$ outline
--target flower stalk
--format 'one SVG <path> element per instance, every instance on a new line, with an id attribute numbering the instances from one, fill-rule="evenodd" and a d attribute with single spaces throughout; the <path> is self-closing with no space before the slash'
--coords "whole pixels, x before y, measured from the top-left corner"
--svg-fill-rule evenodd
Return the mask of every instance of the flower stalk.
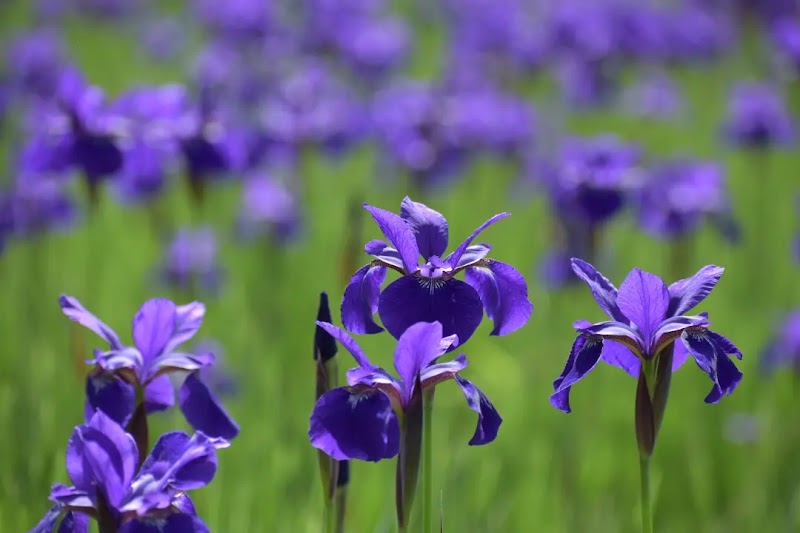
<path id="1" fill-rule="evenodd" d="M 432 528 L 431 524 L 432 514 L 431 504 L 432 502 L 432 456 L 433 450 L 432 443 L 433 439 L 432 434 L 432 413 L 433 409 L 434 387 L 423 392 L 423 455 L 422 459 L 423 485 L 423 496 L 422 507 L 423 527 L 422 531 L 426 533 L 432 533 Z"/>

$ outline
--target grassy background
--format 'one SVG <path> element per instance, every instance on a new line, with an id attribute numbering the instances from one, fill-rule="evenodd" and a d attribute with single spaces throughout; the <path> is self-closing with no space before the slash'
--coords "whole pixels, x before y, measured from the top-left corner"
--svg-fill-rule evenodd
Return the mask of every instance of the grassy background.
<path id="1" fill-rule="evenodd" d="M 452 188 L 422 199 L 448 217 L 453 244 L 495 212 L 514 213 L 482 236 L 494 246 L 492 256 L 515 265 L 528 277 L 535 312 L 528 326 L 508 337 L 490 338 L 488 319 L 463 349 L 472 362 L 465 374 L 485 391 L 505 419 L 497 441 L 486 447 L 467 447 L 475 421 L 454 384 L 444 384 L 436 398 L 434 495 L 441 501 L 445 531 L 635 531 L 638 526 L 638 467 L 633 425 L 634 381 L 617 369 L 603 365 L 573 391 L 573 413 L 565 416 L 548 405 L 551 383 L 563 368 L 573 336 L 571 322 L 602 317 L 585 286 L 550 292 L 538 282 L 534 267 L 548 245 L 549 225 L 545 200 L 512 187 L 515 170 L 506 162 L 482 159 Z M 711 407 L 702 402 L 711 384 L 692 362 L 677 374 L 653 464 L 656 529 L 661 532 L 797 531 L 800 482 L 799 429 L 794 375 L 763 377 L 757 371 L 759 352 L 775 323 L 799 298 L 789 244 L 796 228 L 794 203 L 799 155 L 789 152 L 771 154 L 768 175 L 746 154 L 723 148 L 716 135 L 726 92 L 734 78 L 757 70 L 739 53 L 721 64 L 674 71 L 691 102 L 686 116 L 676 124 L 645 123 L 610 112 L 575 113 L 568 118 L 569 132 L 590 134 L 610 131 L 643 144 L 653 156 L 679 154 L 722 159 L 728 171 L 736 209 L 747 235 L 740 247 L 727 246 L 709 228 L 697 236 L 695 257 L 681 277 L 710 262 L 727 268 L 720 285 L 701 309 L 710 312 L 715 328 L 735 341 L 744 353 L 744 380 L 734 395 Z M 313 397 L 312 333 L 318 293 L 325 289 L 337 303 L 346 279 L 340 269 L 347 228 L 348 197 L 356 193 L 373 205 L 395 209 L 406 191 L 376 173 L 373 152 L 365 146 L 337 163 L 312 154 L 303 164 L 308 184 L 306 238 L 285 250 L 262 243 L 244 246 L 233 239 L 232 224 L 238 201 L 238 184 L 216 187 L 204 215 L 218 228 L 226 282 L 220 295 L 202 298 L 209 308 L 200 336 L 218 339 L 241 386 L 240 394 L 226 404 L 243 429 L 231 448 L 221 452 L 218 476 L 210 486 L 193 495 L 202 515 L 213 531 L 318 531 L 321 526 L 321 498 L 315 453 L 306 436 Z M 75 296 L 128 340 L 131 317 L 145 298 L 161 295 L 187 299 L 152 284 L 152 271 L 162 252 L 145 209 L 119 207 L 107 199 L 96 217 L 73 232 L 12 244 L 0 259 L 0 519 L 3 531 L 23 531 L 35 524 L 48 506 L 46 499 L 51 482 L 66 481 L 63 453 L 71 428 L 82 421 L 84 367 L 74 361 L 75 341 L 88 357 L 96 338 L 73 335 L 55 300 L 61 291 Z M 91 81 L 115 94 L 134 84 L 182 81 L 174 66 L 153 66 L 136 50 L 134 37 L 116 27 L 72 19 L 65 29 L 75 57 Z M 353 464 L 348 523 L 350 531 L 392 531 L 394 526 L 394 463 Z M 670 247 L 639 232 L 629 216 L 616 220 L 606 237 L 611 259 L 603 270 L 617 284 L 634 265 L 670 278 Z M 420 37 L 413 72 L 432 73 L 439 34 L 427 32 Z M 190 222 L 190 212 L 181 183 L 177 179 L 164 201 L 177 225 Z M 25 24 L 23 2 L 0 6 L 0 29 L 3 40 Z M 358 339 L 377 364 L 391 365 L 392 343 L 387 334 Z M 754 417 L 758 430 L 754 440 L 742 444 L 726 437 L 743 415 Z M 544 83 L 529 86 L 533 104 L 546 113 L 551 103 Z M 179 413 L 155 417 L 155 432 L 184 426 Z M 6 160 L 19 133 L 6 129 L 0 141 Z M 380 236 L 363 212 L 364 240 Z M 757 226 L 758 202 L 766 203 L 767 224 Z M 344 352 L 341 368 L 352 363 Z"/>

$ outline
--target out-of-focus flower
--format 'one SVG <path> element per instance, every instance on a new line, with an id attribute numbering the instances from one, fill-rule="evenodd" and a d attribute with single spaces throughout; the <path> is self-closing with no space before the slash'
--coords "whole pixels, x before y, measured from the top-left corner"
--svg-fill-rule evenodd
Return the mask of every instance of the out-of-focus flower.
<path id="1" fill-rule="evenodd" d="M 669 119 L 682 112 L 684 108 L 684 102 L 678 87 L 665 72 L 661 71 L 642 78 L 625 90 L 622 96 L 622 107 L 635 116 L 650 119 Z"/>
<path id="2" fill-rule="evenodd" d="M 151 59 L 165 62 L 173 60 L 185 49 L 187 42 L 184 25 L 178 20 L 174 18 L 164 17 L 154 18 L 148 17 L 140 29 L 140 39 L 145 50 Z"/>
<path id="3" fill-rule="evenodd" d="M 210 31 L 227 40 L 236 41 L 247 41 L 262 38 L 276 25 L 275 15 L 275 3 L 269 0 L 228 0 L 222 3 L 212 0 L 193 0 L 195 11 L 199 19 Z"/>
<path id="4" fill-rule="evenodd" d="M 199 370 L 198 377 L 212 390 L 219 396 L 235 396 L 238 390 L 238 378 L 229 369 L 225 363 L 226 359 L 224 349 L 220 343 L 210 338 L 203 338 L 196 341 L 193 345 L 193 353 L 213 353 L 215 356 L 215 361 L 213 365 L 204 367 Z"/>
<path id="5" fill-rule="evenodd" d="M 697 2 L 686 2 L 672 13 L 668 23 L 670 59 L 674 61 L 690 62 L 705 61 L 716 58 L 733 43 L 733 28 L 729 5 L 716 8 Z"/>
<path id="6" fill-rule="evenodd" d="M 22 92 L 37 95 L 41 97 L 51 97 L 56 91 L 60 74 L 66 63 L 66 50 L 59 34 L 50 28 L 41 28 L 20 36 L 9 44 L 4 55 L 10 81 Z"/>
<path id="7" fill-rule="evenodd" d="M 585 60 L 579 57 L 569 57 L 562 61 L 557 66 L 556 74 L 563 97 L 569 105 L 581 108 L 591 108 L 604 105 L 609 102 L 616 91 L 617 79 L 614 65 L 608 62 Z"/>
<path id="8" fill-rule="evenodd" d="M 793 18 L 780 18 L 772 23 L 769 27 L 769 35 L 779 57 L 790 70 L 793 76 L 800 74 L 800 21 Z"/>
<path id="9" fill-rule="evenodd" d="M 412 37 L 409 29 L 402 19 L 386 17 L 374 20 L 361 21 L 340 29 L 337 46 L 344 61 L 351 67 L 354 72 L 367 78 L 379 78 L 384 77 L 402 63 L 408 55 L 411 44 Z"/>
<path id="10" fill-rule="evenodd" d="M 240 208 L 237 227 L 243 236 L 248 237 L 265 234 L 279 242 L 286 242 L 297 234 L 301 222 L 299 208 L 297 200 L 290 190 L 276 179 L 271 176 L 261 173 L 248 176 L 243 182 Z"/>
<path id="11" fill-rule="evenodd" d="M 16 181 L 12 189 L 5 194 L 0 195 L 0 234 L 21 238 L 30 238 L 39 236 L 50 231 L 63 231 L 72 227 L 78 216 L 77 207 L 65 190 L 63 181 L 29 175 L 22 175 Z"/>
<path id="12" fill-rule="evenodd" d="M 733 88 L 728 101 L 727 116 L 723 126 L 726 139 L 735 145 L 747 147 L 761 148 L 787 144 L 796 138 L 796 125 L 791 117 L 781 94 L 773 86 L 762 83 L 740 83 Z"/>
<path id="13" fill-rule="evenodd" d="M 789 367 L 796 371 L 800 371 L 800 311 L 794 310 L 788 314 L 776 329 L 772 337 L 763 351 L 760 366 L 763 371 L 773 371 L 781 367 Z"/>
<path id="14" fill-rule="evenodd" d="M 441 214 L 407 197 L 401 202 L 401 215 L 364 204 L 364 208 L 370 213 L 390 243 L 375 239 L 365 245 L 365 252 L 373 257 L 372 262 L 359 269 L 352 277 L 343 296 L 341 311 L 344 327 L 355 333 L 377 333 L 383 330 L 372 318 L 375 311 L 379 313 L 383 325 L 393 337 L 399 338 L 408 327 L 418 322 L 440 322 L 447 335 L 457 334 L 462 343 L 468 340 L 482 320 L 484 309 L 495 324 L 491 335 L 506 335 L 525 325 L 532 312 L 525 279 L 512 265 L 486 258 L 491 248 L 488 244 L 472 245 L 473 240 L 486 228 L 510 214 L 504 213 L 493 216 L 478 228 L 450 254 L 442 258 L 448 245 L 448 223 Z M 402 276 L 380 291 L 388 268 L 399 272 Z M 466 276 L 466 283 L 454 278 L 463 269 Z M 425 259 L 425 264 L 419 265 L 419 255 Z"/>
<path id="15" fill-rule="evenodd" d="M 168 284 L 183 289 L 200 288 L 213 292 L 217 290 L 221 281 L 221 269 L 219 265 L 217 241 L 213 229 L 207 226 L 195 229 L 185 228 L 179 229 L 167 247 L 161 269 L 164 281 Z"/>

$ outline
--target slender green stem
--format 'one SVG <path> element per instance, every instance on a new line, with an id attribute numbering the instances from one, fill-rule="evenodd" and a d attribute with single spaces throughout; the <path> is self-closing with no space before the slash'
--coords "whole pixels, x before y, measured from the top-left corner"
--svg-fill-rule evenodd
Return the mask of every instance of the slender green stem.
<path id="1" fill-rule="evenodd" d="M 423 476 L 422 512 L 423 526 L 422 531 L 426 533 L 432 533 L 432 516 L 431 512 L 432 494 L 432 417 L 434 389 L 432 388 L 424 392 L 423 405 L 423 460 L 422 464 Z"/>
<path id="2" fill-rule="evenodd" d="M 641 492 L 641 505 L 642 527 L 642 533 L 653 533 L 653 524 L 650 491 L 650 456 L 640 455 Z"/>
<path id="3" fill-rule="evenodd" d="M 336 507 L 334 498 L 327 498 L 326 500 L 324 512 L 324 533 L 335 533 L 336 527 Z"/>

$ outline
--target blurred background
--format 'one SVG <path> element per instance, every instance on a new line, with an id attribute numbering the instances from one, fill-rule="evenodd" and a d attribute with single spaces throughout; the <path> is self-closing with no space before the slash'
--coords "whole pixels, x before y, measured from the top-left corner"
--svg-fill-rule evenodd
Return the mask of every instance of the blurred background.
<path id="1" fill-rule="evenodd" d="M 528 326 L 506 337 L 491 337 L 488 319 L 462 348 L 472 363 L 464 373 L 485 391 L 505 420 L 496 443 L 470 448 L 474 419 L 454 384 L 442 385 L 435 414 L 434 494 L 447 531 L 637 531 L 639 478 L 633 422 L 634 379 L 605 364 L 573 391 L 571 415 L 554 410 L 547 399 L 569 353 L 575 319 L 601 320 L 601 311 L 569 270 L 569 257 L 584 257 L 618 285 L 633 266 L 649 270 L 672 282 L 712 262 L 727 269 L 718 287 L 700 309 L 744 352 L 742 385 L 716 406 L 702 403 L 711 383 L 692 361 L 677 373 L 653 462 L 656 531 L 665 532 L 797 531 L 800 526 L 800 423 L 796 414 L 800 349 L 797 143 L 800 5 L 792 0 L 402 0 L 4 0 L 0 6 L 0 508 L 3 531 L 27 531 L 45 513 L 50 483 L 65 482 L 64 449 L 72 427 L 83 422 L 85 364 L 101 341 L 75 330 L 57 306 L 59 293 L 75 296 L 129 341 L 130 319 L 145 299 L 162 295 L 182 303 L 199 298 L 209 308 L 196 345 L 212 346 L 220 362 L 213 380 L 243 432 L 221 455 L 217 479 L 194 499 L 212 531 L 319 531 L 322 521 L 322 498 L 315 450 L 307 442 L 308 419 L 314 400 L 313 331 L 319 292 L 329 292 L 336 322 L 343 288 L 367 258 L 362 244 L 380 236 L 361 202 L 396 211 L 405 194 L 445 214 L 454 244 L 496 212 L 513 213 L 480 236 L 493 246 L 492 257 L 512 264 L 527 277 L 534 312 Z M 348 531 L 394 531 L 394 462 L 352 464 Z M 390 366 L 394 341 L 386 333 L 357 339 L 377 364 Z M 186 424 L 177 412 L 155 416 L 153 434 Z M 353 366 L 343 351 L 339 368 Z"/>

